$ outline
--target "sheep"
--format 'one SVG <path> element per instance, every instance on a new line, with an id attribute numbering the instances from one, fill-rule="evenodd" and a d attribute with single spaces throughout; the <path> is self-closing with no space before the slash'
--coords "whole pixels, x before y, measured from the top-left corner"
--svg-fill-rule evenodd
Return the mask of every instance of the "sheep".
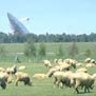
<path id="1" fill-rule="evenodd" d="M 86 91 L 90 92 L 90 90 L 88 90 L 93 88 L 93 83 L 94 85 L 95 80 L 92 76 L 87 73 L 81 72 L 77 72 L 79 73 L 75 73 L 73 76 L 75 84 L 74 89 L 75 87 L 76 92 L 79 93 L 78 87 L 79 89 L 79 87 L 84 88 L 84 92 L 88 92 Z"/>
<path id="2" fill-rule="evenodd" d="M 91 59 L 92 58 L 87 58 L 83 61 L 86 63 L 90 63 Z"/>
<path id="3" fill-rule="evenodd" d="M 93 67 L 95 67 L 96 65 L 92 63 L 88 63 L 84 66 L 86 66 L 86 68 Z"/>
<path id="4" fill-rule="evenodd" d="M 57 64 L 58 63 L 58 59 L 54 59 L 54 64 Z"/>
<path id="5" fill-rule="evenodd" d="M 57 65 L 53 67 L 48 71 L 47 75 L 48 77 L 52 77 L 53 73 L 57 71 L 67 71 L 72 67 L 68 64 L 66 63 L 62 63 L 64 64 Z"/>
<path id="6" fill-rule="evenodd" d="M 76 69 L 78 67 L 82 67 L 83 63 L 77 63 L 76 65 Z"/>
<path id="7" fill-rule="evenodd" d="M 63 61 L 62 59 L 58 59 L 57 64 L 60 65 L 64 62 Z"/>
<path id="8" fill-rule="evenodd" d="M 9 74 L 15 74 L 17 71 L 17 66 L 15 65 L 11 67 L 8 67 L 6 70 L 6 72 Z"/>
<path id="9" fill-rule="evenodd" d="M 51 62 L 48 60 L 43 60 L 44 65 L 47 67 L 51 68 L 52 66 Z"/>
<path id="10" fill-rule="evenodd" d="M 7 83 L 12 83 L 13 78 L 8 74 L 5 72 L 0 72 L 0 86 L 3 88 L 1 89 L 5 89 L 7 85 Z"/>
<path id="11" fill-rule="evenodd" d="M 60 71 L 55 71 L 57 72 L 54 72 L 53 76 L 54 80 L 54 84 L 55 84 L 59 87 L 60 84 L 62 84 L 61 88 L 62 87 L 64 86 L 62 85 L 66 85 L 68 87 L 72 87 L 73 83 L 73 77 L 72 79 L 73 72 L 69 71 L 64 72 Z"/>
<path id="12" fill-rule="evenodd" d="M 84 67 L 82 67 L 78 69 L 77 68 L 76 72 L 83 72 L 87 73 L 89 71 Z"/>
<path id="13" fill-rule="evenodd" d="M 48 76 L 46 77 L 52 77 L 53 73 L 57 71 L 60 71 L 60 66 L 56 65 L 58 66 L 55 66 L 50 69 L 49 70 L 46 75 Z"/>
<path id="14" fill-rule="evenodd" d="M 58 87 L 59 86 L 61 82 L 63 85 L 67 85 L 66 86 L 75 88 L 75 89 L 78 94 L 79 92 L 78 88 L 81 87 L 83 89 L 84 87 L 84 92 L 88 91 L 89 92 L 91 88 L 92 90 L 93 86 L 95 80 L 92 76 L 87 73 L 81 72 L 74 73 L 70 71 L 62 72 L 58 71 L 60 72 L 57 71 L 53 74 L 54 80 L 55 78 L 54 85 L 55 83 Z"/>
<path id="15" fill-rule="evenodd" d="M 42 79 L 47 78 L 47 75 L 43 73 L 37 73 L 33 75 L 33 78 L 35 78 L 39 80 Z"/>
<path id="16" fill-rule="evenodd" d="M 74 68 L 76 68 L 76 64 L 78 63 L 76 60 L 72 59 L 65 59 L 63 62 L 68 64 Z"/>
<path id="17" fill-rule="evenodd" d="M 96 64 L 96 61 L 93 59 L 91 59 L 90 63 Z"/>
<path id="18" fill-rule="evenodd" d="M 0 87 L 1 85 L 2 89 L 6 89 L 6 85 L 7 87 L 5 80 L 1 78 L 0 79 Z"/>
<path id="19" fill-rule="evenodd" d="M 85 61 L 86 65 L 84 66 L 89 67 L 95 67 L 96 65 L 96 61 L 94 59 L 89 58 L 85 59 L 84 63 Z"/>
<path id="20" fill-rule="evenodd" d="M 1 67 L 0 68 L 0 72 L 5 72 L 5 68 Z"/>
<path id="21" fill-rule="evenodd" d="M 26 69 L 26 66 L 19 66 L 18 70 L 22 70 Z"/>
<path id="22" fill-rule="evenodd" d="M 60 65 L 60 71 L 65 71 L 70 69 L 71 67 L 69 64 L 65 63 L 64 63 Z"/>
<path id="23" fill-rule="evenodd" d="M 0 79 L 1 77 L 4 81 L 5 80 L 6 83 L 12 83 L 13 79 L 12 75 L 11 75 L 6 72 L 0 72 Z"/>
<path id="24" fill-rule="evenodd" d="M 16 78 L 15 85 L 18 86 L 18 82 L 21 81 L 19 82 L 24 82 L 24 85 L 28 85 L 31 86 L 32 84 L 32 83 L 28 74 L 23 72 L 16 72 L 15 74 Z"/>
<path id="25" fill-rule="evenodd" d="M 95 80 L 96 78 L 96 73 L 92 74 L 92 76 Z"/>

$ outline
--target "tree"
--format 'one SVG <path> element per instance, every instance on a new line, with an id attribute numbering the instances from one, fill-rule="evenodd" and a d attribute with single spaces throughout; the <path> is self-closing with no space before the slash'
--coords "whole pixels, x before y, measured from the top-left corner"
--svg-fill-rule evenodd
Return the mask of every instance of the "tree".
<path id="1" fill-rule="evenodd" d="M 42 57 L 46 56 L 46 45 L 45 47 L 44 43 L 41 43 L 39 46 L 38 55 Z"/>
<path id="2" fill-rule="evenodd" d="M 91 51 L 92 50 L 88 49 L 86 50 L 84 55 L 87 57 L 90 57 L 91 55 Z"/>
<path id="3" fill-rule="evenodd" d="M 33 56 L 31 57 L 36 57 L 36 47 L 33 41 L 30 39 L 30 41 L 29 39 L 25 45 L 25 49 L 24 52 L 25 56 L 29 57 Z"/>
<path id="4" fill-rule="evenodd" d="M 64 56 L 63 46 L 60 44 L 57 51 L 57 56 L 62 57 Z"/>
<path id="5" fill-rule="evenodd" d="M 0 45 L 0 56 L 5 56 L 7 52 L 4 46 Z"/>
<path id="6" fill-rule="evenodd" d="M 79 53 L 78 46 L 77 48 L 76 42 L 73 42 L 71 46 L 69 48 L 69 56 L 74 57 Z"/>

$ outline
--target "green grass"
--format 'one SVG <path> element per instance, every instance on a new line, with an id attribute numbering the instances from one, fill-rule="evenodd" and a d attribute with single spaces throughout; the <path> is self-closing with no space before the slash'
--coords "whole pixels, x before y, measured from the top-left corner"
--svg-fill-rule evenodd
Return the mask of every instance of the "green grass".
<path id="1" fill-rule="evenodd" d="M 96 96 L 96 83 L 94 89 L 90 92 L 92 93 L 88 93 L 78 94 L 76 93 L 73 88 L 64 87 L 63 89 L 57 88 L 59 87 L 54 86 L 53 82 L 53 78 L 44 79 L 40 80 L 38 80 L 34 78 L 32 78 L 33 74 L 38 73 L 45 73 L 49 70 L 45 68 L 46 67 L 41 64 L 42 63 L 35 64 L 37 63 L 20 63 L 22 64 L 17 64 L 17 66 L 24 65 L 26 66 L 26 69 L 22 72 L 28 72 L 26 73 L 30 74 L 31 79 L 33 83 L 33 86 L 29 87 L 31 86 L 24 86 L 23 83 L 19 82 L 18 88 L 16 85 L 15 87 L 15 82 L 14 82 L 10 84 L 9 83 L 7 87 L 4 91 L 1 87 L 0 90 L 0 96 Z M 4 66 L 4 68 L 9 67 L 7 66 L 11 66 L 14 64 L 10 63 L 0 63 L 0 66 Z M 96 68 L 91 68 L 90 67 L 89 72 L 92 73 L 96 72 Z M 83 90 L 80 91 L 83 92 Z"/>
<path id="2" fill-rule="evenodd" d="M 67 58 L 72 57 L 68 54 L 69 52 L 69 50 L 67 50 L 71 47 L 69 46 L 73 43 L 69 42 L 71 43 L 46 43 L 45 42 L 46 50 L 47 55 L 43 58 L 42 59 L 46 59 L 45 58 L 52 60 L 55 58 Z M 28 60 L 29 59 L 25 57 L 24 54 L 21 53 L 23 53 L 25 48 L 25 44 L 24 43 L 22 44 L 15 43 L 17 44 L 11 43 L 13 44 L 0 44 L 0 46 L 4 46 L 5 50 L 6 50 L 6 54 L 5 56 L 1 56 L 1 52 L 0 55 L 0 62 L 6 61 L 4 62 L 14 62 L 14 59 L 17 53 L 19 53 L 18 55 L 21 61 L 23 62 L 27 62 Z M 94 42 L 85 42 L 87 43 L 83 42 L 78 42 L 77 45 L 79 50 L 79 54 L 78 55 L 77 54 L 75 58 L 79 60 L 85 59 L 86 57 L 84 55 L 85 52 L 88 48 L 91 52 L 91 56 L 89 56 L 95 59 L 96 59 L 96 43 Z M 59 45 L 61 44 L 63 47 L 64 55 L 61 57 L 56 56 L 56 55 L 58 51 Z M 41 60 L 41 57 L 38 56 L 34 58 L 33 57 L 29 58 L 33 61 L 31 62 L 39 62 Z M 41 43 L 36 43 L 36 45 L 37 51 L 39 48 L 39 44 Z"/>
<path id="3" fill-rule="evenodd" d="M 3 91 L 1 87 L 0 90 L 0 96 L 96 96 L 96 83 L 94 89 L 90 92 L 92 93 L 79 94 L 75 93 L 73 88 L 69 88 L 65 87 L 62 89 L 56 87 L 56 85 L 54 88 L 53 80 L 54 79 L 50 78 L 42 80 L 37 80 L 33 78 L 32 79 L 33 74 L 38 73 L 45 73 L 49 70 L 42 65 L 42 60 L 40 57 L 35 58 L 31 58 L 31 62 L 29 64 L 28 62 L 28 58 L 27 58 L 23 55 L 19 55 L 19 57 L 22 62 L 23 63 L 17 64 L 17 66 L 24 65 L 26 66 L 26 69 L 23 71 L 26 72 L 31 75 L 30 76 L 32 80 L 33 84 L 34 85 L 30 87 L 28 86 L 24 86 L 23 83 L 19 83 L 19 86 L 17 87 L 15 86 L 14 81 L 12 84 L 8 84 L 7 88 L 4 90 Z M 7 52 L 7 55 L 5 56 L 0 56 L 0 66 L 4 66 L 2 67 L 6 68 L 13 65 L 14 64 L 14 60 L 16 53 L 23 53 L 24 49 L 24 44 L 0 44 L 4 46 Z M 68 58 L 68 49 L 72 43 L 45 43 L 47 49 L 47 53 L 53 53 L 55 54 L 49 54 L 45 57 L 43 59 L 48 59 L 53 60 L 55 57 L 56 59 L 55 55 L 57 52 L 59 45 L 62 44 L 64 51 L 64 56 L 60 58 Z M 79 42 L 81 43 L 77 43 L 77 45 L 79 49 L 80 54 L 77 57 L 78 60 L 81 61 L 85 59 L 85 57 L 81 54 L 83 53 L 87 50 L 85 49 L 90 49 L 92 53 L 91 56 L 92 59 L 93 57 L 96 61 L 96 46 L 95 42 L 87 42 L 89 43 L 81 42 L 83 43 Z M 88 71 L 90 73 L 92 73 L 96 72 L 96 68 L 89 68 Z M 39 43 L 36 43 L 37 49 L 39 48 Z M 38 60 L 38 64 L 37 62 Z"/>

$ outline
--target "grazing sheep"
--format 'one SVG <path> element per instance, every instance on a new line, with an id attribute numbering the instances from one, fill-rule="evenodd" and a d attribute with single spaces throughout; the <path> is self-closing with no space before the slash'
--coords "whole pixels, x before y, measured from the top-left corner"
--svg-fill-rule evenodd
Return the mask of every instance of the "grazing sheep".
<path id="1" fill-rule="evenodd" d="M 95 80 L 96 78 L 96 74 L 95 72 L 92 76 Z"/>
<path id="2" fill-rule="evenodd" d="M 48 77 L 52 77 L 53 73 L 57 71 L 68 71 L 72 66 L 66 63 L 61 63 L 63 64 L 57 65 L 55 66 L 50 69 L 47 74 Z"/>
<path id="3" fill-rule="evenodd" d="M 5 89 L 7 85 L 7 83 L 12 83 L 13 78 L 8 74 L 5 72 L 0 72 L 0 86 L 3 88 L 1 89 Z"/>
<path id="4" fill-rule="evenodd" d="M 78 63 L 77 62 L 76 67 L 82 67 L 83 63 Z"/>
<path id="5" fill-rule="evenodd" d="M 82 67 L 78 69 L 77 68 L 76 72 L 83 72 L 87 73 L 88 71 L 86 68 Z"/>
<path id="6" fill-rule="evenodd" d="M 19 66 L 18 70 L 22 70 L 26 69 L 26 66 Z"/>
<path id="7" fill-rule="evenodd" d="M 0 67 L 0 72 L 5 72 L 5 69 L 2 67 Z"/>
<path id="8" fill-rule="evenodd" d="M 78 63 L 76 60 L 72 59 L 66 59 L 62 62 L 64 62 L 68 64 L 74 68 L 76 68 L 76 64 Z"/>
<path id="9" fill-rule="evenodd" d="M 18 82 L 21 81 L 19 82 L 24 82 L 24 85 L 28 85 L 31 86 L 32 84 L 32 83 L 28 74 L 26 73 L 20 72 L 16 72 L 18 73 L 15 73 L 16 78 L 16 82 L 15 85 L 18 86 Z"/>
<path id="10" fill-rule="evenodd" d="M 61 88 L 62 86 L 63 88 L 63 84 L 64 85 L 68 87 L 72 87 L 73 83 L 73 76 L 72 78 L 73 72 L 69 71 L 64 72 L 60 71 L 55 71 L 57 72 L 54 72 L 53 76 L 54 80 L 54 84 L 55 84 L 59 87 L 60 84 L 62 84 Z"/>
<path id="11" fill-rule="evenodd" d="M 65 71 L 70 69 L 71 67 L 69 64 L 65 63 L 64 63 L 60 65 L 60 71 Z"/>
<path id="12" fill-rule="evenodd" d="M 90 89 L 94 88 L 93 87 L 93 83 L 94 85 L 95 80 L 92 76 L 87 73 L 81 72 L 77 72 L 79 73 L 75 73 L 73 77 L 74 77 L 75 86 L 74 87 L 77 93 L 79 93 L 78 87 L 79 88 L 80 86 L 83 90 L 84 87 L 84 92 L 88 92 L 86 91 L 90 92 Z"/>
<path id="13" fill-rule="evenodd" d="M 6 71 L 8 74 L 15 74 L 17 71 L 17 66 L 15 64 L 14 66 L 7 68 Z"/>
<path id="14" fill-rule="evenodd" d="M 51 62 L 48 60 L 43 60 L 44 65 L 47 67 L 51 68 L 52 66 Z"/>
<path id="15" fill-rule="evenodd" d="M 58 59 L 57 64 L 60 65 L 64 62 L 63 61 L 62 59 Z"/>
<path id="16" fill-rule="evenodd" d="M 6 83 L 12 83 L 13 79 L 12 75 L 9 74 L 5 72 L 0 72 L 0 79 L 1 77 L 4 81 L 5 80 Z"/>
<path id="17" fill-rule="evenodd" d="M 58 64 L 58 59 L 54 59 L 54 64 Z"/>
<path id="18" fill-rule="evenodd" d="M 2 89 L 6 89 L 6 85 L 7 87 L 5 80 L 1 78 L 0 79 L 0 87 L 1 85 Z"/>
<path id="19" fill-rule="evenodd" d="M 96 61 L 93 59 L 91 59 L 90 63 L 92 63 L 96 64 Z"/>
<path id="20" fill-rule="evenodd" d="M 86 63 L 90 63 L 91 59 L 92 58 L 87 58 L 83 61 Z"/>
<path id="21" fill-rule="evenodd" d="M 50 69 L 49 70 L 46 75 L 48 76 L 46 77 L 52 77 L 53 73 L 57 71 L 60 71 L 60 66 L 56 65 L 58 66 L 55 66 Z"/>
<path id="22" fill-rule="evenodd" d="M 39 80 L 42 79 L 47 78 L 47 75 L 43 73 L 37 73 L 33 75 L 33 78 L 35 78 Z"/>
<path id="23" fill-rule="evenodd" d="M 96 66 L 96 65 L 92 63 L 88 63 L 85 65 L 87 68 L 94 67 Z"/>

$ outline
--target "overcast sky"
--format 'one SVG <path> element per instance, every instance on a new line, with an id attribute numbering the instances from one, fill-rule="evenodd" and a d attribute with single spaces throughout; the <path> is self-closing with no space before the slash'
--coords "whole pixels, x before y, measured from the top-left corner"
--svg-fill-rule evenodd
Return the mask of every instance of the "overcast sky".
<path id="1" fill-rule="evenodd" d="M 1 0 L 0 3 L 0 31 L 7 32 L 11 31 L 9 22 L 7 16 L 7 12 L 11 13 L 14 16 L 19 20 L 25 17 L 29 17 L 31 19 L 28 21 L 22 21 L 22 23 L 26 26 L 29 31 L 34 33 L 37 34 L 46 34 L 46 32 L 54 34 L 60 33 L 61 34 L 64 32 L 68 34 L 81 34 L 85 33 L 88 34 L 92 32 L 96 32 L 96 0 Z"/>

